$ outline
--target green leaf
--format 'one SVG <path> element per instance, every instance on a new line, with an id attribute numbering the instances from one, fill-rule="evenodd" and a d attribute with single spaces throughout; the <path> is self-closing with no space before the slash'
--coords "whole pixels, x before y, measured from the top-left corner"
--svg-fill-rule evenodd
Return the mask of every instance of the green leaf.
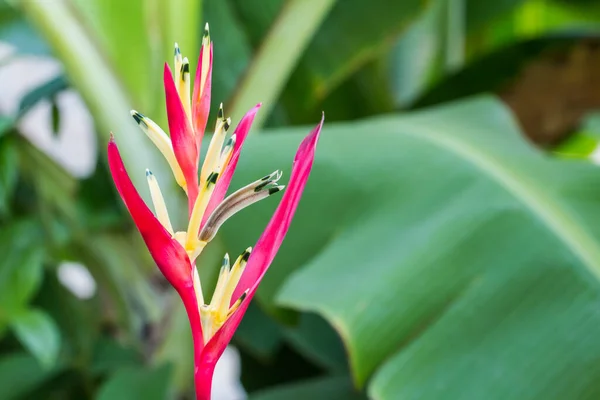
<path id="1" fill-rule="evenodd" d="M 140 368 L 128 367 L 117 370 L 112 376 L 100 389 L 96 398 L 99 400 L 163 400 L 167 398 L 170 373 L 171 368 L 168 365 L 154 368 Z"/>
<path id="2" fill-rule="evenodd" d="M 285 331 L 286 338 L 291 345 L 306 358 L 314 362 L 318 365 L 330 371 L 338 373 L 347 373 L 348 367 L 344 348 L 339 336 L 325 320 L 319 316 L 314 314 L 301 314 L 298 325 L 292 328 L 287 328 Z"/>
<path id="3" fill-rule="evenodd" d="M 337 2 L 308 47 L 290 81 L 286 90 L 286 99 L 294 99 L 303 106 L 323 99 L 349 77 L 369 62 L 381 56 L 392 47 L 414 17 L 422 10 L 427 2 L 419 0 L 411 0 L 392 2 L 385 0 L 372 0 L 367 2 L 362 0 L 348 0 Z"/>
<path id="4" fill-rule="evenodd" d="M 464 68 L 446 77 L 431 87 L 416 100 L 412 106 L 418 108 L 454 100 L 472 95 L 501 90 L 531 62 L 534 58 L 546 53 L 563 51 L 575 45 L 588 35 L 569 34 L 571 35 L 555 35 L 513 42 L 503 47 L 484 54 L 474 59 Z"/>
<path id="5" fill-rule="evenodd" d="M 60 360 L 65 360 L 72 365 L 88 365 L 91 373 L 95 372 L 96 355 L 94 351 L 94 346 L 100 331 L 106 325 L 106 316 L 103 312 L 106 297 L 97 296 L 89 300 L 83 300 L 76 297 L 58 280 L 58 274 L 50 273 L 44 275 L 43 284 L 35 297 L 36 304 L 43 305 L 45 311 L 52 319 L 60 329 L 61 348 L 60 353 Z M 124 334 L 119 336 L 124 339 Z"/>
<path id="6" fill-rule="evenodd" d="M 11 6 L 7 4 L 6 0 L 0 0 L 0 41 L 5 42 L 13 46 L 16 52 L 24 54 L 49 55 L 50 53 L 48 46 L 42 38 L 25 19 L 24 16 Z"/>
<path id="7" fill-rule="evenodd" d="M 57 136 L 60 130 L 61 119 L 60 116 L 60 112 L 57 101 L 56 97 L 55 95 L 52 99 L 51 104 L 51 115 L 52 129 L 52 133 L 56 136 Z"/>
<path id="8" fill-rule="evenodd" d="M 134 367 L 142 363 L 142 361 L 140 356 L 134 349 L 125 347 L 111 338 L 101 337 L 97 342 L 94 349 L 91 370 L 94 374 L 107 374 L 121 367 Z"/>
<path id="9" fill-rule="evenodd" d="M 152 42 L 146 37 L 150 33 L 146 27 L 150 6 L 146 6 L 142 0 L 133 0 L 124 2 L 117 0 L 76 0 L 73 4 L 81 14 L 81 22 L 90 28 L 90 35 L 94 40 L 97 47 L 105 52 L 108 59 L 115 65 L 117 72 L 124 80 L 127 90 L 134 102 L 136 108 L 146 109 L 150 107 L 151 93 L 160 87 L 157 81 L 153 82 L 149 80 L 150 76 L 158 80 L 160 75 L 162 58 L 153 57 L 150 46 Z M 160 30 L 164 29 L 164 24 L 156 24 L 159 31 L 153 33 L 160 38 Z"/>
<path id="10" fill-rule="evenodd" d="M 306 47 L 336 0 L 289 0 L 281 11 L 262 43 L 260 52 L 254 57 L 244 78 L 240 83 L 232 102 L 232 121 L 238 121 L 251 107 L 260 102 L 264 102 L 263 108 L 256 118 L 253 125 L 260 126 L 269 113 L 284 86 Z"/>
<path id="11" fill-rule="evenodd" d="M 75 5 L 82 15 L 81 22 L 91 28 L 91 36 L 111 64 L 115 66 L 116 72 L 126 86 L 127 92 L 135 108 L 149 115 L 157 122 L 162 121 L 164 116 L 162 77 L 164 62 L 169 62 L 172 67 L 174 45 L 177 41 L 184 55 L 188 57 L 194 69 L 198 57 L 204 24 L 201 23 L 201 0 L 177 0 L 149 2 L 144 0 L 132 0 L 124 2 L 119 0 L 75 0 Z"/>
<path id="12" fill-rule="evenodd" d="M 328 377 L 326 378 L 321 378 L 280 386 L 253 394 L 249 396 L 249 400 L 279 400 L 283 399 L 290 400 L 303 400 L 307 399 L 316 400 L 355 400 L 366 399 L 366 396 L 356 392 L 352 385 L 351 380 L 347 377 Z"/>
<path id="13" fill-rule="evenodd" d="M 61 91 L 65 90 L 68 86 L 67 78 L 63 75 L 59 75 L 27 93 L 21 100 L 18 113 L 21 116 L 28 111 L 40 101 L 46 99 L 51 99 Z"/>
<path id="14" fill-rule="evenodd" d="M 397 104 L 403 105 L 413 100 L 428 85 L 432 75 L 439 73 L 443 70 L 442 55 L 445 51 L 445 33 L 444 18 L 448 0 L 432 1 L 421 16 L 413 21 L 406 31 L 394 46 L 390 53 L 389 62 L 390 66 L 389 71 L 392 90 Z"/>
<path id="15" fill-rule="evenodd" d="M 15 144 L 12 140 L 0 140 L 0 215 L 6 214 L 8 211 L 9 203 L 10 201 L 17 183 L 18 175 L 18 155 Z"/>
<path id="16" fill-rule="evenodd" d="M 40 32 L 47 38 L 56 56 L 60 58 L 71 83 L 79 91 L 95 119 L 103 144 L 108 141 L 110 132 L 114 132 L 126 165 L 133 162 L 151 168 L 159 180 L 172 176 L 163 158 L 136 126 L 128 112 L 133 107 L 134 95 L 127 92 L 122 82 L 123 77 L 115 73 L 113 66 L 116 61 L 107 56 L 107 52 L 97 34 L 97 26 L 86 19 L 87 12 L 78 13 L 70 2 L 63 0 L 53 0 L 52 3 L 20 0 L 13 0 L 23 11 Z M 151 101 L 157 102 L 157 88 L 160 84 L 160 61 L 145 59 L 132 61 L 132 54 L 126 50 L 137 51 L 135 47 L 123 50 L 124 57 L 118 59 L 120 65 L 130 63 L 135 65 L 154 66 L 157 70 L 144 88 Z M 167 203 L 178 203 L 178 198 L 173 191 L 163 190 Z M 144 174 L 131 174 L 133 181 L 140 187 L 146 184 Z M 136 71 L 141 79 L 151 76 L 145 73 L 146 69 Z M 118 2 L 118 6 L 128 8 L 130 2 Z M 118 12 L 110 14 L 114 17 L 128 17 Z M 127 39 L 131 37 L 126 35 L 122 38 L 125 44 L 132 45 Z M 116 2 L 112 1 L 105 6 L 114 6 Z M 120 24 L 128 25 L 127 19 Z M 137 87 L 141 89 L 141 83 L 137 83 Z M 116 28 L 108 25 L 107 29 Z M 160 115 L 156 120 L 160 121 Z M 145 2 L 151 4 L 155 2 Z"/>
<path id="17" fill-rule="evenodd" d="M 6 383 L 0 386 L 0 398 L 4 400 L 21 399 L 25 395 L 34 390 L 34 389 L 50 379 L 60 371 L 56 369 L 51 371 L 43 368 L 35 358 L 28 354 L 24 353 L 13 353 L 9 354 L 4 354 L 0 359 L 0 381 Z"/>
<path id="18" fill-rule="evenodd" d="M 234 339 L 236 344 L 241 346 L 255 356 L 262 359 L 270 358 L 281 345 L 283 337 L 281 328 L 276 322 L 263 312 L 257 304 L 251 303 L 240 325 L 236 331 Z"/>
<path id="19" fill-rule="evenodd" d="M 60 347 L 60 335 L 57 327 L 55 323 L 45 312 L 35 309 L 28 309 L 18 313 L 11 318 L 11 327 L 17 337 L 26 349 L 30 351 L 38 360 L 43 367 L 48 369 L 54 365 L 56 361 Z"/>
<path id="20" fill-rule="evenodd" d="M 4 226 L 0 232 L 0 270 L 0 321 L 10 318 L 12 312 L 22 310 L 36 292 L 42 279 L 43 267 L 44 248 L 40 246 L 41 232 L 39 225 L 32 221 L 25 220 Z"/>
<path id="21" fill-rule="evenodd" d="M 524 0 L 501 0 L 490 2 L 483 2 L 476 0 L 466 0 L 466 11 L 468 27 L 470 29 L 476 29 L 481 28 L 489 24 L 492 20 L 500 18 L 526 1 Z"/>
<path id="22" fill-rule="evenodd" d="M 203 4 L 205 20 L 210 23 L 211 38 L 214 42 L 214 59 L 213 63 L 215 67 L 212 72 L 212 109 L 217 108 L 221 102 L 225 102 L 225 110 L 228 114 L 230 106 L 226 101 L 231 95 L 251 60 L 252 50 L 243 26 L 236 18 L 236 11 L 228 1 L 214 0 L 205 0 Z M 254 6 L 250 1 L 243 4 Z"/>
<path id="23" fill-rule="evenodd" d="M 600 316 L 595 311 L 600 304 L 600 227 L 593 222 L 600 213 L 600 174 L 593 164 L 557 160 L 531 147 L 522 137 L 513 119 L 496 100 L 480 98 L 402 117 L 391 116 L 351 124 L 326 124 L 311 177 L 289 233 L 258 294 L 258 299 L 269 305 L 277 292 L 279 304 L 322 314 L 340 334 L 345 343 L 355 381 L 361 385 L 375 373 L 369 392 L 374 399 L 462 397 L 471 398 L 578 398 L 599 388 L 597 371 L 589 368 L 589 362 L 600 355 Z M 245 161 L 241 161 L 233 187 L 272 168 L 285 166 L 307 129 L 275 132 L 249 140 Z M 226 227 L 223 236 L 229 248 L 238 248 L 264 226 L 274 204 L 260 204 L 251 213 L 236 215 L 235 234 Z"/>
<path id="24" fill-rule="evenodd" d="M 177 301 L 172 302 L 177 305 L 171 312 L 167 325 L 163 327 L 164 333 L 160 346 L 156 350 L 154 354 L 153 362 L 159 364 L 168 363 L 174 367 L 170 378 L 174 386 L 181 391 L 191 391 L 193 383 L 190 374 L 194 367 L 193 341 L 188 318 L 184 309 Z"/>
<path id="25" fill-rule="evenodd" d="M 561 157 L 567 158 L 586 159 L 592 159 L 592 161 L 599 162 L 594 159 L 594 153 L 598 147 L 600 139 L 584 132 L 579 132 L 572 135 L 553 149 L 553 153 Z"/>
<path id="26" fill-rule="evenodd" d="M 6 116 L 0 116 L 0 137 L 7 133 L 13 126 L 14 124 L 14 119 L 10 117 Z"/>

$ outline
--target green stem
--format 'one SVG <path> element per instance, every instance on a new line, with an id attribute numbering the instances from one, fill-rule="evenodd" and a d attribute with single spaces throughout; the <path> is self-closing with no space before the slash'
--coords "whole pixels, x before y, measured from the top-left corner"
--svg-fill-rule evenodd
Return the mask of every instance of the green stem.
<path id="1" fill-rule="evenodd" d="M 67 0 L 40 1 L 34 0 L 13 0 L 12 2 L 19 6 L 51 45 L 56 55 L 61 59 L 71 82 L 76 86 L 94 117 L 99 129 L 102 146 L 108 141 L 110 132 L 114 131 L 117 141 L 126 164 L 131 165 L 132 179 L 139 188 L 146 184 L 145 176 L 142 172 L 145 167 L 152 167 L 154 172 L 166 182 L 171 179 L 170 174 L 162 157 L 135 125 L 130 116 L 131 102 L 120 81 L 103 56 L 96 42 L 78 19 Z M 172 202 L 178 201 L 174 190 L 164 190 L 164 195 Z"/>
<path id="2" fill-rule="evenodd" d="M 232 114 L 232 121 L 239 121 L 246 111 L 259 102 L 263 102 L 263 106 L 254 121 L 254 126 L 258 128 L 264 123 L 304 50 L 328 13 L 335 4 L 335 0 L 289 0 L 286 4 L 264 40 L 258 52 L 252 61 L 231 102 Z"/>

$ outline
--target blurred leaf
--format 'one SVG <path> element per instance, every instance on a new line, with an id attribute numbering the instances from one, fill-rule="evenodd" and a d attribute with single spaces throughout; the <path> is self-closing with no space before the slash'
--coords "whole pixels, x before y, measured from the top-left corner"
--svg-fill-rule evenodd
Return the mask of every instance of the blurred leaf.
<path id="1" fill-rule="evenodd" d="M 506 0 L 488 1 L 484 2 L 477 0 L 466 0 L 466 11 L 468 27 L 469 30 L 481 28 L 489 24 L 492 20 L 500 18 L 509 12 L 525 2 L 525 0 Z"/>
<path id="2" fill-rule="evenodd" d="M 54 228 L 49 213 L 56 212 L 64 218 L 73 223 L 76 219 L 75 209 L 74 205 L 77 182 L 64 168 L 58 165 L 46 154 L 27 140 L 23 139 L 19 141 L 19 167 L 24 180 L 26 181 L 34 188 L 36 197 L 28 200 L 33 202 L 41 216 L 46 228 L 50 231 Z M 51 237 L 52 241 L 57 238 Z"/>
<path id="3" fill-rule="evenodd" d="M 428 85 L 432 75 L 441 73 L 443 68 L 442 62 L 445 49 L 445 28 L 444 19 L 448 0 L 432 1 L 423 14 L 414 20 L 392 49 L 389 60 L 390 66 L 390 76 L 393 94 L 398 105 L 403 105 L 413 100 Z"/>
<path id="4" fill-rule="evenodd" d="M 180 0 L 158 1 L 133 0 L 125 2 L 118 0 L 76 0 L 74 3 L 83 16 L 82 23 L 91 27 L 91 36 L 111 64 L 115 66 L 118 75 L 126 86 L 127 92 L 136 109 L 142 110 L 145 114 L 153 115 L 152 119 L 158 122 L 163 121 L 164 114 L 162 82 L 163 65 L 165 61 L 172 63 L 174 43 L 178 42 L 185 56 L 189 57 L 194 68 L 199 53 L 201 36 L 204 26 L 201 22 L 201 0 Z"/>
<path id="5" fill-rule="evenodd" d="M 104 159 L 99 158 L 93 174 L 85 179 L 79 181 L 77 198 L 78 200 L 76 204 L 79 209 L 79 218 L 82 225 L 91 230 L 113 227 L 117 225 L 122 225 L 124 220 L 129 220 L 124 211 L 120 199 L 115 196 L 113 191 L 114 185 L 106 164 Z"/>
<path id="6" fill-rule="evenodd" d="M 158 29 L 152 31 L 147 27 L 148 15 L 148 9 L 152 3 L 139 0 L 122 1 L 118 0 L 75 0 L 74 4 L 81 14 L 83 22 L 90 29 L 90 35 L 96 43 L 97 47 L 105 51 L 106 57 L 116 68 L 118 75 L 122 77 L 128 93 L 134 102 L 136 108 L 147 109 L 152 106 L 148 103 L 155 100 L 151 94 L 160 87 L 158 80 L 160 76 L 162 60 L 152 54 L 151 46 L 156 46 L 156 41 L 161 39 L 160 32 L 165 26 L 157 21 L 152 21 Z M 151 16 L 157 19 L 157 14 Z M 150 78 L 155 78 L 154 83 Z"/>
<path id="7" fill-rule="evenodd" d="M 170 378 L 176 388 L 183 392 L 192 390 L 193 381 L 190 371 L 193 371 L 194 365 L 193 342 L 189 322 L 184 307 L 180 305 L 179 299 L 171 298 L 174 308 L 175 309 L 167 311 L 168 319 L 166 324 L 161 324 L 161 328 L 164 330 L 162 342 L 154 353 L 153 363 L 158 365 L 168 363 L 174 367 Z"/>
<path id="8" fill-rule="evenodd" d="M 129 340 L 134 340 L 138 328 L 148 322 L 157 321 L 159 313 L 159 306 L 156 301 L 156 294 L 151 287 L 144 270 L 148 268 L 154 268 L 153 264 L 147 262 L 145 257 L 149 257 L 138 238 L 133 239 L 125 235 L 103 233 L 94 235 L 94 241 L 86 237 L 79 238 L 72 246 L 73 254 L 89 268 L 95 279 L 105 292 L 109 294 L 112 313 L 116 323 Z"/>
<path id="9" fill-rule="evenodd" d="M 40 226 L 33 221 L 24 220 L 3 226 L 0 232 L 0 270 L 0 320 L 10 318 L 13 311 L 19 311 L 26 305 L 37 290 L 42 278 L 43 268 L 42 263 L 44 255 L 44 249 L 40 244 L 42 239 Z"/>
<path id="10" fill-rule="evenodd" d="M 139 368 L 127 367 L 118 369 L 106 383 L 101 387 L 97 396 L 97 400 L 163 400 L 167 398 L 168 388 L 168 384 L 170 377 L 170 366 L 163 366 L 155 368 Z"/>
<path id="11" fill-rule="evenodd" d="M 13 0 L 23 11 L 41 33 L 47 38 L 55 53 L 61 60 L 71 83 L 81 94 L 95 119 L 103 143 L 109 140 L 110 131 L 114 132 L 126 165 L 140 165 L 150 167 L 160 181 L 171 174 L 163 158 L 136 126 L 128 112 L 132 107 L 133 95 L 126 91 L 122 83 L 122 77 L 116 74 L 112 64 L 113 60 L 107 59 L 106 53 L 93 29 L 94 25 L 74 10 L 67 0 L 54 0 L 50 3 L 42 1 Z M 180 198 L 166 186 L 162 191 L 168 204 L 178 204 Z M 147 184 L 144 174 L 131 173 L 132 180 L 140 187 Z M 125 57 L 119 58 L 120 63 L 133 63 L 131 53 L 126 53 Z M 155 65 L 159 72 L 160 65 L 151 60 L 143 59 L 138 62 L 147 65 Z M 127 44 L 129 35 L 124 35 L 121 39 Z M 153 85 L 151 93 L 153 97 L 156 92 Z M 117 17 L 127 18 L 127 15 L 118 14 Z M 119 3 L 121 7 L 128 7 L 128 4 Z M 116 3 L 106 3 L 106 8 Z M 143 72 L 139 72 L 140 76 L 147 76 Z M 129 26 L 127 20 L 122 25 Z M 156 80 L 160 76 L 157 71 Z"/>
<path id="12" fill-rule="evenodd" d="M 386 0 L 374 0 L 367 2 L 360 0 L 347 0 L 338 3 L 331 11 L 305 52 L 289 83 L 284 97 L 287 107 L 291 109 L 295 107 L 302 109 L 322 100 L 345 80 L 369 62 L 379 57 L 392 47 L 411 21 L 424 7 L 427 2 L 416 0 L 393 2 Z"/>
<path id="13" fill-rule="evenodd" d="M 581 123 L 581 130 L 596 138 L 600 138 L 600 112 L 594 111 L 586 114 Z"/>
<path id="14" fill-rule="evenodd" d="M 107 374 L 124 367 L 134 367 L 140 365 L 142 361 L 140 354 L 133 349 L 124 346 L 113 339 L 105 337 L 103 337 L 98 340 L 94 349 L 93 359 L 91 369 L 92 373 L 97 374 Z"/>
<path id="15" fill-rule="evenodd" d="M 248 400 L 279 400 L 283 399 L 290 400 L 303 400 L 307 399 L 316 400 L 355 400 L 366 399 L 366 396 L 356 392 L 353 387 L 351 380 L 347 377 L 329 377 L 325 378 L 320 378 L 282 386 L 251 394 Z"/>
<path id="16" fill-rule="evenodd" d="M 231 104 L 233 121 L 238 121 L 251 107 L 260 102 L 264 102 L 261 112 L 257 116 L 254 123 L 255 126 L 260 126 L 270 111 L 306 47 L 331 8 L 335 4 L 335 0 L 289 0 L 272 25 L 258 52 L 253 59 L 247 71 L 239 85 Z"/>
<path id="17" fill-rule="evenodd" d="M 260 0 L 260 8 L 255 1 L 239 0 L 231 0 L 232 5 L 235 10 L 235 15 L 238 17 L 240 25 L 242 25 L 247 37 L 253 48 L 258 48 L 274 22 L 285 6 L 287 0 Z"/>
<path id="18" fill-rule="evenodd" d="M 51 115 L 52 129 L 52 133 L 56 136 L 57 136 L 60 130 L 60 110 L 59 110 L 57 101 L 56 96 L 54 96 L 51 101 Z"/>
<path id="19" fill-rule="evenodd" d="M 322 368 L 315 365 L 305 358 L 303 354 L 297 352 L 289 346 L 284 343 L 270 358 L 266 359 L 257 358 L 252 354 L 245 351 L 245 348 L 239 348 L 241 359 L 241 382 L 246 391 L 251 393 L 285 383 L 290 383 L 313 378 L 320 376 L 323 372 Z"/>
<path id="20" fill-rule="evenodd" d="M 18 155 L 13 140 L 0 140 L 0 215 L 6 214 L 8 210 L 10 200 L 17 183 L 18 175 Z"/>
<path id="21" fill-rule="evenodd" d="M 60 336 L 58 328 L 53 320 L 43 311 L 36 309 L 26 309 L 12 316 L 11 321 L 11 326 L 15 334 L 25 348 L 29 350 L 38 360 L 44 368 L 49 368 L 55 365 L 60 347 Z"/>
<path id="22" fill-rule="evenodd" d="M 587 35 L 568 35 L 556 35 L 517 42 L 511 44 L 475 59 L 467 66 L 437 83 L 414 102 L 413 107 L 418 108 L 453 100 L 468 96 L 502 89 L 516 77 L 528 63 L 536 57 L 544 53 L 549 54 L 563 50 L 580 42 Z"/>
<path id="23" fill-rule="evenodd" d="M 54 78 L 39 86 L 28 93 L 21 99 L 18 114 L 21 116 L 27 112 L 41 100 L 50 100 L 60 92 L 68 88 L 67 78 L 63 75 L 59 75 Z"/>
<path id="24" fill-rule="evenodd" d="M 281 346 L 283 337 L 281 327 L 260 309 L 256 303 L 252 302 L 249 307 L 242 321 L 235 334 L 235 343 L 243 347 L 247 351 L 251 353 L 255 356 L 262 359 L 272 358 L 276 350 Z"/>
<path id="25" fill-rule="evenodd" d="M 557 6 L 556 1 L 545 1 L 501 0 L 496 2 L 466 1 L 465 20 L 466 50 L 474 65 L 468 65 L 465 71 L 454 73 L 446 77 L 448 71 L 444 62 L 454 52 L 449 45 L 448 14 L 449 0 L 433 1 L 423 15 L 415 20 L 406 33 L 400 39 L 391 54 L 390 65 L 390 74 L 394 87 L 394 93 L 399 106 L 407 105 L 423 94 L 432 83 L 437 90 L 440 84 L 448 90 L 447 80 L 452 82 L 463 97 L 467 91 L 470 95 L 496 89 L 498 84 L 508 79 L 516 78 L 522 66 L 539 55 L 542 50 L 560 47 L 566 40 L 597 36 L 594 29 L 584 29 L 586 15 L 595 22 L 600 13 L 595 10 L 595 17 L 589 17 L 593 13 L 575 5 L 568 7 Z M 545 47 L 537 48 L 533 41 L 540 41 Z M 456 99 L 448 95 L 444 101 Z M 474 86 L 481 86 L 477 91 L 471 90 Z M 457 80 L 459 76 L 466 79 Z"/>
<path id="26" fill-rule="evenodd" d="M 14 119 L 10 117 L 6 116 L 0 116 L 0 137 L 7 133 L 14 124 Z"/>
<path id="27" fill-rule="evenodd" d="M 285 329 L 285 335 L 289 343 L 299 352 L 317 364 L 330 371 L 340 373 L 347 373 L 348 367 L 345 352 L 342 341 L 338 335 L 326 321 L 318 315 L 305 313 L 301 315 L 297 326 Z"/>
<path id="28" fill-rule="evenodd" d="M 211 38 L 214 42 L 214 63 L 212 87 L 212 109 L 218 108 L 219 103 L 224 102 L 226 113 L 230 105 L 226 101 L 232 94 L 238 82 L 251 60 L 252 50 L 243 26 L 236 18 L 236 11 L 229 1 L 215 0 L 205 0 L 203 3 L 205 20 L 210 23 Z M 262 11 L 264 5 L 257 7 L 249 1 L 244 3 Z"/>
<path id="29" fill-rule="evenodd" d="M 322 314 L 343 337 L 357 384 L 362 384 L 376 372 L 369 390 L 374 399 L 458 397 L 468 392 L 468 398 L 581 398 L 584 393 L 600 393 L 597 369 L 589 369 L 589 362 L 600 355 L 600 347 L 595 339 L 600 333 L 600 317 L 595 311 L 600 304 L 600 245 L 600 227 L 593 222 L 600 211 L 600 175 L 593 165 L 552 159 L 528 145 L 504 107 L 491 99 L 475 99 L 412 115 L 374 119 L 355 124 L 325 125 L 313 172 L 289 234 L 259 290 L 259 300 L 268 304 L 278 290 L 280 304 Z M 288 162 L 307 128 L 257 136 L 250 140 L 233 185 Z M 235 235 L 224 226 L 223 237 L 229 249 L 247 244 L 255 225 L 261 230 L 275 204 L 265 203 L 253 208 L 252 218 L 244 213 L 236 216 Z"/>
<path id="30" fill-rule="evenodd" d="M 471 33 L 469 42 L 470 52 L 475 54 L 489 51 L 518 42 L 539 37 L 549 36 L 557 32 L 565 32 L 576 35 L 592 35 L 597 34 L 597 21 L 600 16 L 600 9 L 596 7 L 588 7 L 580 2 L 570 2 L 566 4 L 556 0 L 531 0 L 525 1 L 507 0 L 486 4 L 482 2 L 472 1 L 468 6 L 474 6 L 478 9 L 489 8 L 493 13 L 484 13 L 487 20 L 480 18 L 471 18 L 468 25 Z M 513 10 L 509 13 L 494 14 L 492 9 L 498 6 L 505 8 L 509 4 Z"/>
<path id="31" fill-rule="evenodd" d="M 58 280 L 56 270 L 46 272 L 44 277 L 43 284 L 35 298 L 34 306 L 43 307 L 44 311 L 54 320 L 60 329 L 61 347 L 60 355 L 62 359 L 68 360 L 71 365 L 90 365 L 93 353 L 93 347 L 105 317 L 103 313 L 101 300 L 98 296 L 94 299 L 86 300 L 79 299 Z"/>
<path id="32" fill-rule="evenodd" d="M 0 359 L 0 382 L 4 382 L 0 387 L 0 399 L 7 400 L 18 399 L 32 391 L 38 386 L 48 380 L 59 371 L 55 369 L 51 371 L 41 367 L 40 363 L 33 357 L 24 353 L 4 354 Z"/>
<path id="33" fill-rule="evenodd" d="M 13 46 L 16 52 L 20 53 L 42 55 L 48 55 L 50 52 L 47 44 L 18 11 L 12 7 L 4 0 L 0 0 L 0 41 L 5 42 Z"/>
<path id="34" fill-rule="evenodd" d="M 588 159 L 593 159 L 594 155 L 594 151 L 598 148 L 599 140 L 598 138 L 583 132 L 572 135 L 571 136 L 552 150 L 554 154 L 565 158 Z"/>

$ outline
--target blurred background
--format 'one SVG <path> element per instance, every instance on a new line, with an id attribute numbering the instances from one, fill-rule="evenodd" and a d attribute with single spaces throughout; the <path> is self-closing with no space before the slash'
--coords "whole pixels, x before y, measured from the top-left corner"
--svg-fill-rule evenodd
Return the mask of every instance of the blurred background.
<path id="1" fill-rule="evenodd" d="M 289 173 L 297 144 L 325 111 L 326 121 L 312 175 L 289 234 L 218 369 L 215 400 L 477 399 L 600 399 L 600 172 L 595 164 L 600 163 L 600 3 L 583 0 L 0 0 L 0 399 L 193 399 L 192 341 L 183 307 L 152 261 L 114 189 L 106 164 L 105 150 L 110 131 L 114 132 L 132 178 L 147 199 L 144 171 L 149 167 L 159 178 L 173 219 L 183 224 L 185 205 L 165 162 L 128 115 L 133 107 L 166 127 L 162 73 L 163 61 L 172 62 L 174 41 L 191 60 L 197 59 L 204 23 L 209 21 L 214 45 L 212 119 L 220 101 L 235 123 L 256 102 L 264 103 L 243 153 L 231 188 L 237 188 L 278 168 Z M 224 252 L 236 254 L 256 242 L 278 202 L 276 195 L 230 219 L 197 263 L 204 282 L 214 282 Z"/>

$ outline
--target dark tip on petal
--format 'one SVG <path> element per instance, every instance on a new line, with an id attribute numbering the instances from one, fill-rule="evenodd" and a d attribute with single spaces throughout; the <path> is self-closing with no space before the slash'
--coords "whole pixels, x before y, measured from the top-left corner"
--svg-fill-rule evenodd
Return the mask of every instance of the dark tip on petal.
<path id="1" fill-rule="evenodd" d="M 131 113 L 132 116 L 136 122 L 136 123 L 141 124 L 145 124 L 144 120 L 143 122 L 144 117 L 142 114 L 134 110 L 132 110 Z"/>
<path id="2" fill-rule="evenodd" d="M 148 169 L 146 169 L 146 174 L 147 178 L 148 176 L 152 176 L 154 174 Z"/>
<path id="3" fill-rule="evenodd" d="M 259 192 L 264 189 L 267 185 L 271 183 L 271 181 L 269 180 L 266 181 L 256 186 L 256 188 L 254 190 L 255 193 Z M 270 176 L 267 177 L 270 178 Z"/>
<path id="4" fill-rule="evenodd" d="M 223 103 L 221 103 L 219 107 L 218 113 L 218 117 L 219 119 L 223 119 L 224 115 L 223 107 Z"/>
<path id="5" fill-rule="evenodd" d="M 207 186 L 210 184 L 215 184 L 217 181 L 219 174 L 220 173 L 214 172 L 213 172 L 208 176 L 207 181 Z"/>
<path id="6" fill-rule="evenodd" d="M 276 193 L 282 190 L 283 190 L 284 186 L 275 186 L 277 187 L 270 188 L 269 191 L 269 195 L 275 194 Z"/>
<path id="7" fill-rule="evenodd" d="M 243 262 L 247 262 L 250 256 L 251 252 L 251 248 L 249 248 L 245 250 L 241 257 Z"/>
<path id="8" fill-rule="evenodd" d="M 204 37 L 208 37 L 209 35 L 209 25 L 207 22 L 205 25 L 204 33 Z"/>
<path id="9" fill-rule="evenodd" d="M 182 66 L 182 74 L 189 74 L 190 69 L 189 64 L 190 63 L 184 63 Z"/>
<path id="10" fill-rule="evenodd" d="M 230 261 L 229 259 L 229 255 L 226 253 L 223 259 L 222 263 L 222 267 L 224 267 L 228 265 L 229 265 Z"/>
<path id="11" fill-rule="evenodd" d="M 249 293 L 249 289 L 247 289 L 239 298 L 240 303 L 244 301 L 248 295 Z"/>
<path id="12" fill-rule="evenodd" d="M 176 44 L 175 42 L 174 55 L 176 56 L 181 54 L 180 49 L 177 42 Z"/>
<path id="13" fill-rule="evenodd" d="M 225 120 L 224 125 L 224 129 L 225 131 L 229 130 L 230 126 L 230 120 L 228 119 L 229 120 Z"/>

